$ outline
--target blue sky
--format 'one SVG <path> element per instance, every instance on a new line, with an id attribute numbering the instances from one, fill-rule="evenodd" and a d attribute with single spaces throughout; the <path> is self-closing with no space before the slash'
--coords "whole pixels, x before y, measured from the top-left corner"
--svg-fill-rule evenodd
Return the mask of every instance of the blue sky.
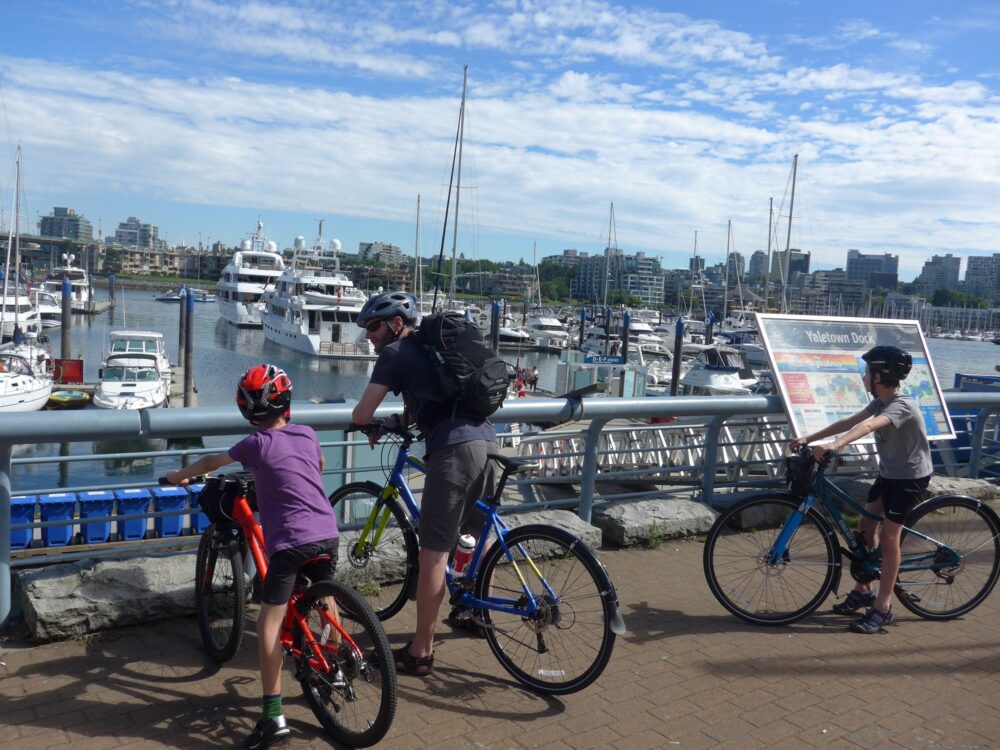
<path id="1" fill-rule="evenodd" d="M 361 241 L 382 240 L 414 250 L 417 194 L 421 194 L 421 252 L 427 255 L 438 248 L 465 62 L 470 69 L 458 248 L 468 257 L 529 260 L 572 247 L 596 253 L 607 243 L 609 206 L 614 201 L 618 245 L 661 255 L 668 267 L 686 265 L 697 230 L 700 255 L 721 263 L 731 219 L 734 249 L 746 256 L 767 246 L 769 197 L 775 198 L 775 245 L 785 247 L 792 154 L 800 154 L 791 245 L 812 251 L 814 268 L 844 266 L 847 248 L 900 255 L 901 278 L 911 279 L 932 254 L 982 255 L 1000 251 L 1000 6 L 984 2 L 719 2 L 625 3 L 559 0 L 544 2 L 221 2 L 214 0 L 20 1 L 5 8 L 0 33 L 0 198 L 9 223 L 15 145 L 24 147 L 24 217 L 32 223 L 56 205 L 73 207 L 107 232 L 131 214 L 156 225 L 171 243 L 221 240 L 234 245 L 262 218 L 268 235 L 286 247 L 297 234 L 313 240 L 317 218 L 326 218 L 324 234 L 353 252 Z"/>

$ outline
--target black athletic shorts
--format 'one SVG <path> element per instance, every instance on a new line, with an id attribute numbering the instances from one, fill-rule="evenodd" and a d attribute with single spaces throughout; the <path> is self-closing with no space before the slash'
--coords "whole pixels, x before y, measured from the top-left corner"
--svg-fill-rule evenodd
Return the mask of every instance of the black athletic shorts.
<path id="1" fill-rule="evenodd" d="M 320 561 L 310 566 L 307 575 L 313 583 L 323 580 L 331 580 L 334 576 L 340 537 L 287 549 L 277 552 L 269 561 L 267 575 L 263 584 L 262 601 L 267 604 L 276 605 L 287 604 L 292 592 L 299 569 L 303 563 L 321 555 L 329 555 L 331 559 L 327 561 Z"/>
<path id="2" fill-rule="evenodd" d="M 878 476 L 870 489 L 868 496 L 868 503 L 882 500 L 885 518 L 896 523 L 904 524 L 908 514 L 920 501 L 929 484 L 930 476 L 917 479 L 889 479 Z"/>

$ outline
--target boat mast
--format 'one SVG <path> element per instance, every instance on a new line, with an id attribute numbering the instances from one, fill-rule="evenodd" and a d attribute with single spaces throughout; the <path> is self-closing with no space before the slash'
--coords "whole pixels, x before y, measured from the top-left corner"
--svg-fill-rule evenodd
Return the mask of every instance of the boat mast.
<path id="1" fill-rule="evenodd" d="M 725 261 L 724 291 L 720 323 L 720 329 L 722 324 L 727 316 L 729 279 L 731 236 L 731 218 L 727 224 L 727 241 Z"/>
<path id="2" fill-rule="evenodd" d="M 422 305 L 422 267 L 420 261 L 420 203 L 421 197 L 419 193 L 417 196 L 416 219 L 415 244 L 414 287 L 414 296 L 418 301 L 418 305 Z"/>
<path id="3" fill-rule="evenodd" d="M 782 313 L 787 313 L 787 290 L 789 279 L 790 249 L 790 244 L 791 230 L 793 217 L 798 154 L 795 154 L 793 158 L 792 185 L 786 240 L 786 246 L 783 267 L 782 308 Z"/>
<path id="4" fill-rule="evenodd" d="M 607 301 L 609 281 L 609 274 L 611 247 L 611 242 L 612 230 L 614 223 L 614 212 L 613 201 L 610 205 L 608 240 L 605 255 L 605 272 L 603 288 L 603 301 L 602 306 L 607 308 Z M 606 320 L 606 326 L 609 324 Z"/>
<path id="5" fill-rule="evenodd" d="M 457 266 L 457 245 L 459 208 L 461 188 L 462 161 L 464 141 L 464 120 L 467 84 L 467 64 L 463 72 L 463 93 L 459 129 L 458 154 L 458 164 L 456 177 L 455 210 L 453 220 L 453 234 L 450 295 L 450 304 L 454 305 L 456 298 Z"/>
<path id="6" fill-rule="evenodd" d="M 451 194 L 454 181 L 456 164 L 458 160 L 459 147 L 463 131 L 467 84 L 467 75 L 468 65 L 465 65 L 463 71 L 463 90 L 458 123 L 453 151 L 453 159 L 446 204 L 444 220 L 435 281 L 434 295 L 432 303 L 432 313 L 436 311 L 438 293 L 440 288 L 441 276 L 448 221 L 448 214 L 451 202 Z M 458 202 L 456 198 L 456 215 Z"/>
<path id="7" fill-rule="evenodd" d="M 773 196 L 769 198 L 769 219 L 767 241 L 767 252 L 764 289 L 764 312 L 768 312 L 769 300 L 769 293 L 770 275 L 772 259 L 772 247 L 773 217 Z"/>

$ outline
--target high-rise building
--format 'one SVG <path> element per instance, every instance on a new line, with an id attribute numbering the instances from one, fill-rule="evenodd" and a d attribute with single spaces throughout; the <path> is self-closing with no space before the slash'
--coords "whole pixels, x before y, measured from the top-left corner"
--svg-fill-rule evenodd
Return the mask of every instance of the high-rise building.
<path id="1" fill-rule="evenodd" d="M 944 256 L 935 255 L 924 263 L 922 272 L 915 280 L 918 289 L 926 295 L 931 295 L 939 289 L 958 290 L 961 259 L 949 253 Z"/>
<path id="2" fill-rule="evenodd" d="M 747 276 L 751 279 L 760 279 L 764 277 L 767 269 L 767 255 L 765 251 L 759 250 L 753 253 L 750 259 Z"/>
<path id="3" fill-rule="evenodd" d="M 804 274 L 809 274 L 810 258 L 810 253 L 796 249 L 789 249 L 786 255 L 785 251 L 772 252 L 771 279 L 772 284 L 781 284 L 786 257 L 788 257 L 788 278 L 791 279 L 794 273 L 798 272 Z"/>
<path id="4" fill-rule="evenodd" d="M 571 248 L 569 249 L 564 249 L 560 255 L 545 256 L 541 260 L 542 263 L 551 263 L 559 265 L 572 266 L 578 265 L 581 260 L 588 258 L 588 253 L 575 250 Z"/>
<path id="5" fill-rule="evenodd" d="M 1000 254 L 995 253 L 991 256 L 972 256 L 967 259 L 967 266 L 965 276 L 965 292 L 970 295 L 990 300 L 995 299 L 1000 295 Z"/>
<path id="6" fill-rule="evenodd" d="M 54 207 L 52 213 L 41 218 L 39 222 L 39 234 L 44 237 L 63 238 L 85 241 L 93 241 L 93 228 L 91 223 L 83 216 L 71 208 L 61 207 Z"/>
<path id="7" fill-rule="evenodd" d="M 855 249 L 849 249 L 847 255 L 846 272 L 848 281 L 861 282 L 865 288 L 886 288 L 893 289 L 898 281 L 898 257 L 887 253 L 882 255 L 864 254 Z M 873 277 L 877 274 L 877 284 L 873 283 Z"/>
<path id="8" fill-rule="evenodd" d="M 358 255 L 359 259 L 369 262 L 383 262 L 389 265 L 396 266 L 404 264 L 410 259 L 403 254 L 399 247 L 392 244 L 380 242 L 363 242 L 359 244 L 359 250 Z"/>
<path id="9" fill-rule="evenodd" d="M 660 261 L 641 252 L 628 256 L 619 248 L 607 247 L 603 256 L 597 256 L 580 259 L 577 277 L 571 281 L 571 295 L 590 301 L 601 302 L 604 298 L 606 284 L 609 292 L 620 290 L 623 294 L 640 298 L 643 306 L 656 307 L 664 303 L 664 279 Z"/>
<path id="10" fill-rule="evenodd" d="M 167 243 L 158 237 L 158 226 L 142 223 L 137 217 L 129 217 L 126 221 L 119 223 L 113 238 L 113 243 L 127 246 L 151 249 L 167 249 Z"/>

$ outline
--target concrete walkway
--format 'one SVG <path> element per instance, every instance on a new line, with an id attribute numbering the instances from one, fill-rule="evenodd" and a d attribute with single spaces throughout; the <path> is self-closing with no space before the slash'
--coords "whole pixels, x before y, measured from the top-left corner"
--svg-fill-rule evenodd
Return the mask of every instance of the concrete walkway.
<path id="1" fill-rule="evenodd" d="M 617 748 L 635 750 L 646 748 L 997 748 L 1000 744 L 1000 594 L 996 593 L 966 619 L 949 622 L 922 621 L 896 605 L 898 624 L 885 635 L 865 636 L 847 632 L 845 618 L 820 613 L 793 627 L 767 630 L 746 625 L 725 613 L 707 590 L 701 568 L 702 545 L 694 541 L 667 542 L 655 550 L 605 551 L 601 554 L 618 588 L 629 633 L 618 641 L 610 666 L 597 683 L 581 693 L 559 699 L 539 697 L 522 689 L 503 672 L 484 642 L 456 635 L 442 624 L 434 674 L 426 680 L 401 675 L 399 711 L 383 748 Z M 250 729 L 260 708 L 252 627 L 236 660 L 219 669 L 203 656 L 194 619 L 178 619 L 80 641 L 31 647 L 7 643 L 0 650 L 0 748 L 29 749 L 207 748 L 236 746 Z M 329 748 L 286 670 L 285 706 L 295 736 L 284 748 Z M 411 606 L 386 627 L 394 646 L 404 643 L 414 620 Z"/>

